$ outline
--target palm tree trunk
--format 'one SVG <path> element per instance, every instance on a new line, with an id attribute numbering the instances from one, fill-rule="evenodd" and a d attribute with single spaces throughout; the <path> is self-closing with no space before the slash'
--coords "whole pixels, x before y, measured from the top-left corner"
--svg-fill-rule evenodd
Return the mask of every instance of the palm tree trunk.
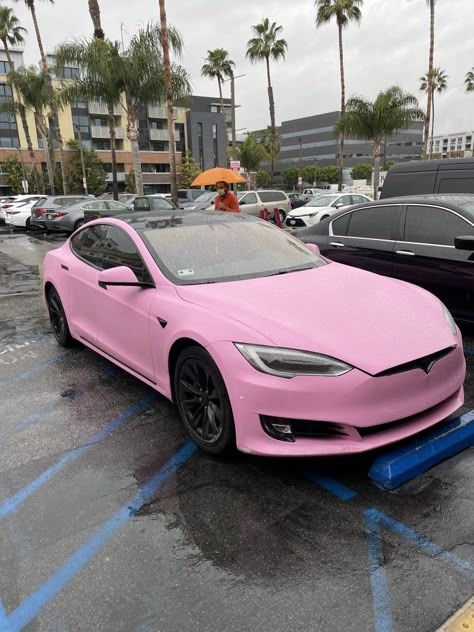
<path id="1" fill-rule="evenodd" d="M 40 133 L 43 143 L 43 148 L 45 153 L 45 157 L 47 168 L 48 179 L 50 190 L 50 195 L 55 195 L 54 173 L 51 160 L 49 137 L 49 131 L 46 122 L 43 117 L 36 115 L 37 127 Z"/>
<path id="2" fill-rule="evenodd" d="M 428 156 L 428 148 L 430 129 L 430 122 L 432 105 L 433 87 L 433 76 L 434 54 L 435 21 L 435 0 L 430 0 L 430 40 L 429 61 L 428 80 L 427 95 L 428 93 L 426 115 L 425 119 L 424 136 L 423 159 L 426 160 Z"/>
<path id="3" fill-rule="evenodd" d="M 31 162 L 36 191 L 43 193 L 42 188 L 42 183 L 37 170 L 35 153 L 34 152 L 26 114 L 26 109 L 19 98 L 19 113 L 24 133 Z M 8 63 L 11 71 L 14 71 L 14 66 L 7 41 L 5 37 L 2 41 L 7 58 Z"/>
<path id="4" fill-rule="evenodd" d="M 176 148 L 175 145 L 175 136 L 173 112 L 173 94 L 171 68 L 167 23 L 165 5 L 165 0 L 159 0 L 160 13 L 161 41 L 163 53 L 163 59 L 165 71 L 166 96 L 167 108 L 168 134 L 170 163 L 171 195 L 172 200 L 176 205 L 178 201 L 177 194 Z"/>
<path id="5" fill-rule="evenodd" d="M 374 196 L 374 200 L 376 200 L 378 196 L 378 192 L 380 177 L 381 150 L 382 141 L 381 137 L 375 137 L 374 140 L 374 169 L 373 176 Z"/>
<path id="6" fill-rule="evenodd" d="M 104 31 L 102 30 L 101 21 L 101 14 L 99 5 L 98 0 L 88 0 L 89 10 L 94 29 L 94 37 L 98 39 L 105 39 Z"/>
<path id="7" fill-rule="evenodd" d="M 67 194 L 67 188 L 64 153 L 62 135 L 60 129 L 59 122 L 58 111 L 54 96 L 54 90 L 52 80 L 43 46 L 35 9 L 34 1 L 28 5 L 31 12 L 40 52 L 42 65 L 47 81 L 51 111 L 56 139 L 59 146 L 61 171 L 63 187 L 63 193 Z"/>
<path id="8" fill-rule="evenodd" d="M 227 155 L 229 144 L 228 132 L 226 114 L 225 115 L 224 103 L 221 78 L 218 75 L 218 82 L 219 92 L 221 107 L 221 112 L 223 119 L 225 136 L 226 140 L 226 167 L 227 165 Z"/>
<path id="9" fill-rule="evenodd" d="M 345 79 L 344 66 L 343 43 L 342 32 L 343 24 L 338 21 L 339 56 L 340 58 L 340 69 L 341 91 L 341 117 L 343 117 L 345 113 Z M 344 158 L 344 135 L 342 131 L 339 135 L 338 144 L 338 168 L 339 172 L 338 181 L 338 190 L 342 191 L 343 170 Z"/>
<path id="10" fill-rule="evenodd" d="M 131 144 L 132 148 L 132 156 L 136 190 L 137 195 L 143 196 L 144 192 L 142 172 L 141 166 L 139 144 L 138 140 L 139 138 L 139 131 L 137 125 L 137 117 L 135 108 L 130 103 L 126 95 L 127 109 L 127 137 Z"/>
<path id="11" fill-rule="evenodd" d="M 114 110 L 114 104 L 108 104 L 108 120 L 110 143 L 111 152 L 112 172 L 112 183 L 113 199 L 118 201 L 118 186 L 117 171 L 116 148 L 116 128 Z"/>
<path id="12" fill-rule="evenodd" d="M 429 157 L 431 161 L 433 155 L 434 135 L 435 110 L 435 94 L 433 89 L 432 100 L 432 108 L 431 129 L 431 137 L 430 148 Z"/>
<path id="13" fill-rule="evenodd" d="M 271 131 L 272 139 L 274 139 L 276 130 L 275 115 L 275 110 L 273 90 L 271 83 L 270 66 L 269 59 L 270 58 L 266 57 L 266 61 L 268 92 L 269 104 L 271 127 Z M 274 148 L 272 143 L 271 156 L 271 165 L 270 184 L 273 185 L 274 175 L 274 169 L 275 153 Z"/>

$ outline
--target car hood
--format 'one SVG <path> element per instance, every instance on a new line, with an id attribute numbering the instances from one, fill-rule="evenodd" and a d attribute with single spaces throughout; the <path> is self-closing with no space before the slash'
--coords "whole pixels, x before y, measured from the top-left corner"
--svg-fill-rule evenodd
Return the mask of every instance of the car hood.
<path id="1" fill-rule="evenodd" d="M 323 207 L 317 207 L 304 206 L 296 208 L 289 212 L 289 216 L 294 217 L 299 217 L 311 214 L 322 212 L 332 211 L 335 209 L 331 206 Z"/>
<path id="2" fill-rule="evenodd" d="M 372 375 L 431 354 L 457 344 L 457 339 L 451 332 L 444 316 L 440 302 L 429 293 L 413 285 L 340 264 L 330 263 L 322 268 L 251 280 L 191 286 L 178 286 L 177 291 L 182 299 L 234 319 L 258 331 L 277 346 L 322 353 L 342 360 Z"/>

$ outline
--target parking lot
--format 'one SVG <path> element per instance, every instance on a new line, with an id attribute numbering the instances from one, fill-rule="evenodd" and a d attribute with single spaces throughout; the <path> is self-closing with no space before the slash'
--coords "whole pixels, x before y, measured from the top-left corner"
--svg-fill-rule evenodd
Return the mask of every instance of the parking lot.
<path id="1" fill-rule="evenodd" d="M 467 601 L 474 592 L 474 447 L 465 449 L 393 491 L 381 490 L 368 479 L 375 455 L 318 459 L 263 459 L 240 454 L 222 460 L 204 455 L 188 440 L 171 403 L 85 347 L 66 350 L 58 347 L 51 332 L 40 290 L 43 254 L 63 242 L 63 236 L 32 236 L 3 230 L 0 236 L 0 563 L 0 632 L 21 630 L 57 632 L 106 630 L 146 632 L 314 631 L 335 632 L 433 632 Z M 458 415 L 474 415 L 474 331 L 463 330 L 467 367 L 465 405 Z"/>

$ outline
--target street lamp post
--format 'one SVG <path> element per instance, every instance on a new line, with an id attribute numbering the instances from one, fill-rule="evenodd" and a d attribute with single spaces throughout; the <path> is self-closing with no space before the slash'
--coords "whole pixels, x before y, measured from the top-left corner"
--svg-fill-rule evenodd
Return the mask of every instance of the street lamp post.
<path id="1" fill-rule="evenodd" d="M 80 155 L 81 159 L 82 170 L 83 182 L 84 191 L 87 196 L 88 194 L 88 189 L 86 173 L 84 157 L 82 142 L 82 139 L 80 129 L 78 126 L 74 126 L 76 131 L 78 135 Z"/>
<path id="2" fill-rule="evenodd" d="M 297 139 L 299 143 L 299 168 L 301 180 L 299 185 L 300 189 L 300 194 L 302 191 L 302 187 L 303 189 L 302 182 L 302 139 L 303 138 L 299 137 Z"/>
<path id="3" fill-rule="evenodd" d="M 236 116 L 235 93 L 235 79 L 237 79 L 246 76 L 245 74 L 235 76 L 233 72 L 232 73 L 230 79 L 223 80 L 223 83 L 230 81 L 231 83 L 231 116 L 232 124 L 231 122 L 232 130 L 232 159 L 236 160 L 237 156 L 236 145 Z"/>

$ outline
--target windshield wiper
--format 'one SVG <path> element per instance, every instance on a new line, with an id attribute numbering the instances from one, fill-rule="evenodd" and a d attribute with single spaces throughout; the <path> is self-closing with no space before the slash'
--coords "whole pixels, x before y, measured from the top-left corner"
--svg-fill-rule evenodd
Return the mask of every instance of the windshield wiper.
<path id="1" fill-rule="evenodd" d="M 294 272 L 304 271 L 307 270 L 314 269 L 314 265 L 309 267 L 305 267 L 288 270 L 285 270 L 277 272 L 267 275 L 265 276 L 274 276 L 288 274 Z"/>

